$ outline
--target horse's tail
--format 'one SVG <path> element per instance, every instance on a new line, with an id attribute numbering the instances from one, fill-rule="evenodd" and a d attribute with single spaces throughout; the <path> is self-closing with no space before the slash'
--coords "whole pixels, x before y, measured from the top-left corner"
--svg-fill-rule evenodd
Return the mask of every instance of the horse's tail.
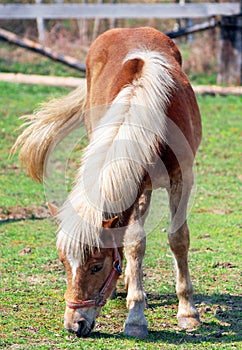
<path id="1" fill-rule="evenodd" d="M 129 85 L 124 85 L 102 117 L 96 129 L 93 130 L 90 142 L 84 153 L 82 164 L 76 184 L 63 207 L 59 216 L 62 230 L 59 232 L 57 245 L 61 246 L 63 250 L 70 253 L 79 258 L 83 256 L 86 245 L 93 246 L 99 246 L 100 231 L 102 227 L 102 220 L 108 217 L 120 214 L 132 206 L 139 193 L 141 184 L 147 171 L 147 167 L 154 163 L 159 153 L 159 147 L 166 139 L 166 114 L 170 96 L 175 85 L 170 71 L 171 67 L 167 59 L 157 52 L 145 50 L 139 50 L 127 56 L 123 63 L 123 74 L 129 74 Z M 79 215 L 74 215 L 75 211 Z M 77 241 L 81 243 L 77 245 Z"/>
<path id="2" fill-rule="evenodd" d="M 19 147 L 20 149 L 19 157 L 20 163 L 25 165 L 27 174 L 36 181 L 41 182 L 43 179 L 48 152 L 60 141 L 61 137 L 66 135 L 75 128 L 83 117 L 84 105 L 86 97 L 86 81 L 82 85 L 66 96 L 43 103 L 32 115 L 23 116 L 22 118 L 27 121 L 23 126 L 28 126 L 17 139 L 12 149 L 13 154 Z"/>

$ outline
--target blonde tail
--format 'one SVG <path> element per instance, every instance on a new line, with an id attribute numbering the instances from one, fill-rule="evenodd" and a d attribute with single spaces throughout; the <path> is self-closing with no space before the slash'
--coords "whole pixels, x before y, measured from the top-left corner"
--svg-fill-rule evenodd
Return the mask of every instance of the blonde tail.
<path id="1" fill-rule="evenodd" d="M 86 81 L 84 81 L 82 85 L 66 96 L 58 99 L 54 99 L 41 105 L 42 106 L 31 115 L 21 117 L 26 121 L 23 126 L 28 126 L 17 139 L 10 153 L 15 153 L 18 148 L 20 148 L 19 159 L 21 164 L 25 165 L 27 174 L 34 180 L 42 183 L 45 169 L 45 163 L 47 159 L 48 152 L 60 141 L 60 137 L 67 134 L 76 127 L 83 118 L 84 107 L 86 98 Z"/>

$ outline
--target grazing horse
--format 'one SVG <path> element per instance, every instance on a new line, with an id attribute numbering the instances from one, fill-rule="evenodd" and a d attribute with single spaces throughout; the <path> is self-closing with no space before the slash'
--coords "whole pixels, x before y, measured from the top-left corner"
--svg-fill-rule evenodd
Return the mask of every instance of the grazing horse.
<path id="1" fill-rule="evenodd" d="M 89 143 L 82 156 L 82 161 L 75 183 L 64 204 L 59 210 L 50 203 L 48 207 L 59 223 L 57 242 L 59 257 L 64 265 L 67 276 L 66 307 L 64 319 L 65 328 L 79 336 L 87 336 L 94 328 L 96 317 L 115 287 L 122 270 L 123 250 L 126 258 L 125 280 L 127 291 L 128 316 L 124 326 L 124 333 L 129 336 L 144 337 L 148 335 L 148 326 L 144 314 L 145 296 L 142 284 L 142 261 L 145 253 L 146 239 L 143 226 L 148 213 L 152 190 L 162 187 L 167 190 L 171 215 L 171 223 L 168 236 L 170 247 L 174 257 L 177 274 L 176 279 L 176 290 L 179 301 L 178 314 L 178 325 L 183 328 L 192 328 L 199 324 L 199 316 L 193 301 L 193 288 L 190 278 L 188 264 L 189 232 L 186 220 L 187 205 L 193 182 L 192 168 L 195 154 L 201 140 L 201 124 L 200 115 L 195 96 L 187 77 L 181 69 L 182 60 L 180 53 L 173 41 L 165 35 L 154 29 L 146 27 L 133 29 L 112 29 L 99 36 L 90 47 L 86 62 L 86 82 L 65 97 L 47 102 L 32 115 L 26 117 L 28 126 L 18 138 L 13 149 L 20 148 L 20 161 L 24 163 L 28 173 L 34 180 L 42 181 L 48 155 L 59 140 L 76 127 L 80 121 L 84 120 L 89 138 Z"/>

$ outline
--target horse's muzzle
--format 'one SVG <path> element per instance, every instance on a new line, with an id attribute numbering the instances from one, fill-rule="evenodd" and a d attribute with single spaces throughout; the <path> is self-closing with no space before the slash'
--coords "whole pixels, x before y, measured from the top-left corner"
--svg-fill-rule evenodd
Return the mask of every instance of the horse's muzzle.
<path id="1" fill-rule="evenodd" d="M 82 318 L 76 322 L 74 322 L 71 328 L 69 327 L 65 327 L 69 332 L 74 333 L 78 336 L 76 337 L 85 337 L 89 335 L 92 330 L 93 330 L 95 325 L 95 321 L 93 321 L 91 325 L 86 319 Z"/>

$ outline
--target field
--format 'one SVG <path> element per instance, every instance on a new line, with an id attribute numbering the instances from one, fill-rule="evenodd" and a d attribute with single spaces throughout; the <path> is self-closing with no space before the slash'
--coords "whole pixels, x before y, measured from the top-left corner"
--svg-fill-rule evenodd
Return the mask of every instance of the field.
<path id="1" fill-rule="evenodd" d="M 46 218 L 45 197 L 44 187 L 31 181 L 19 166 L 16 156 L 9 158 L 9 151 L 19 132 L 17 128 L 23 123 L 17 117 L 32 111 L 38 103 L 54 96 L 59 96 L 67 93 L 67 89 L 20 85 L 0 82 L 1 99 L 0 138 L 0 165 L 1 169 L 0 188 L 0 216 L 2 220 L 0 228 L 0 291 L 1 295 L 0 310 L 0 348 L 5 349 L 198 349 L 238 349 L 242 347 L 241 321 L 242 317 L 241 262 L 241 184 L 242 180 L 241 157 L 241 97 L 227 96 L 198 96 L 203 122 L 203 141 L 196 159 L 196 184 L 188 218 L 191 233 L 190 266 L 195 292 L 195 301 L 200 313 L 202 325 L 198 328 L 188 332 L 179 329 L 176 322 L 177 300 L 174 289 L 174 275 L 173 262 L 167 241 L 168 217 L 166 213 L 154 218 L 159 224 L 148 236 L 147 251 L 144 263 L 144 284 L 148 299 L 148 307 L 145 312 L 149 325 L 149 337 L 143 341 L 126 337 L 121 333 L 126 314 L 123 280 L 119 281 L 117 299 L 108 302 L 99 318 L 94 332 L 86 339 L 79 339 L 63 330 L 65 274 L 61 265 L 58 261 L 55 245 L 56 225 L 52 219 Z"/>

